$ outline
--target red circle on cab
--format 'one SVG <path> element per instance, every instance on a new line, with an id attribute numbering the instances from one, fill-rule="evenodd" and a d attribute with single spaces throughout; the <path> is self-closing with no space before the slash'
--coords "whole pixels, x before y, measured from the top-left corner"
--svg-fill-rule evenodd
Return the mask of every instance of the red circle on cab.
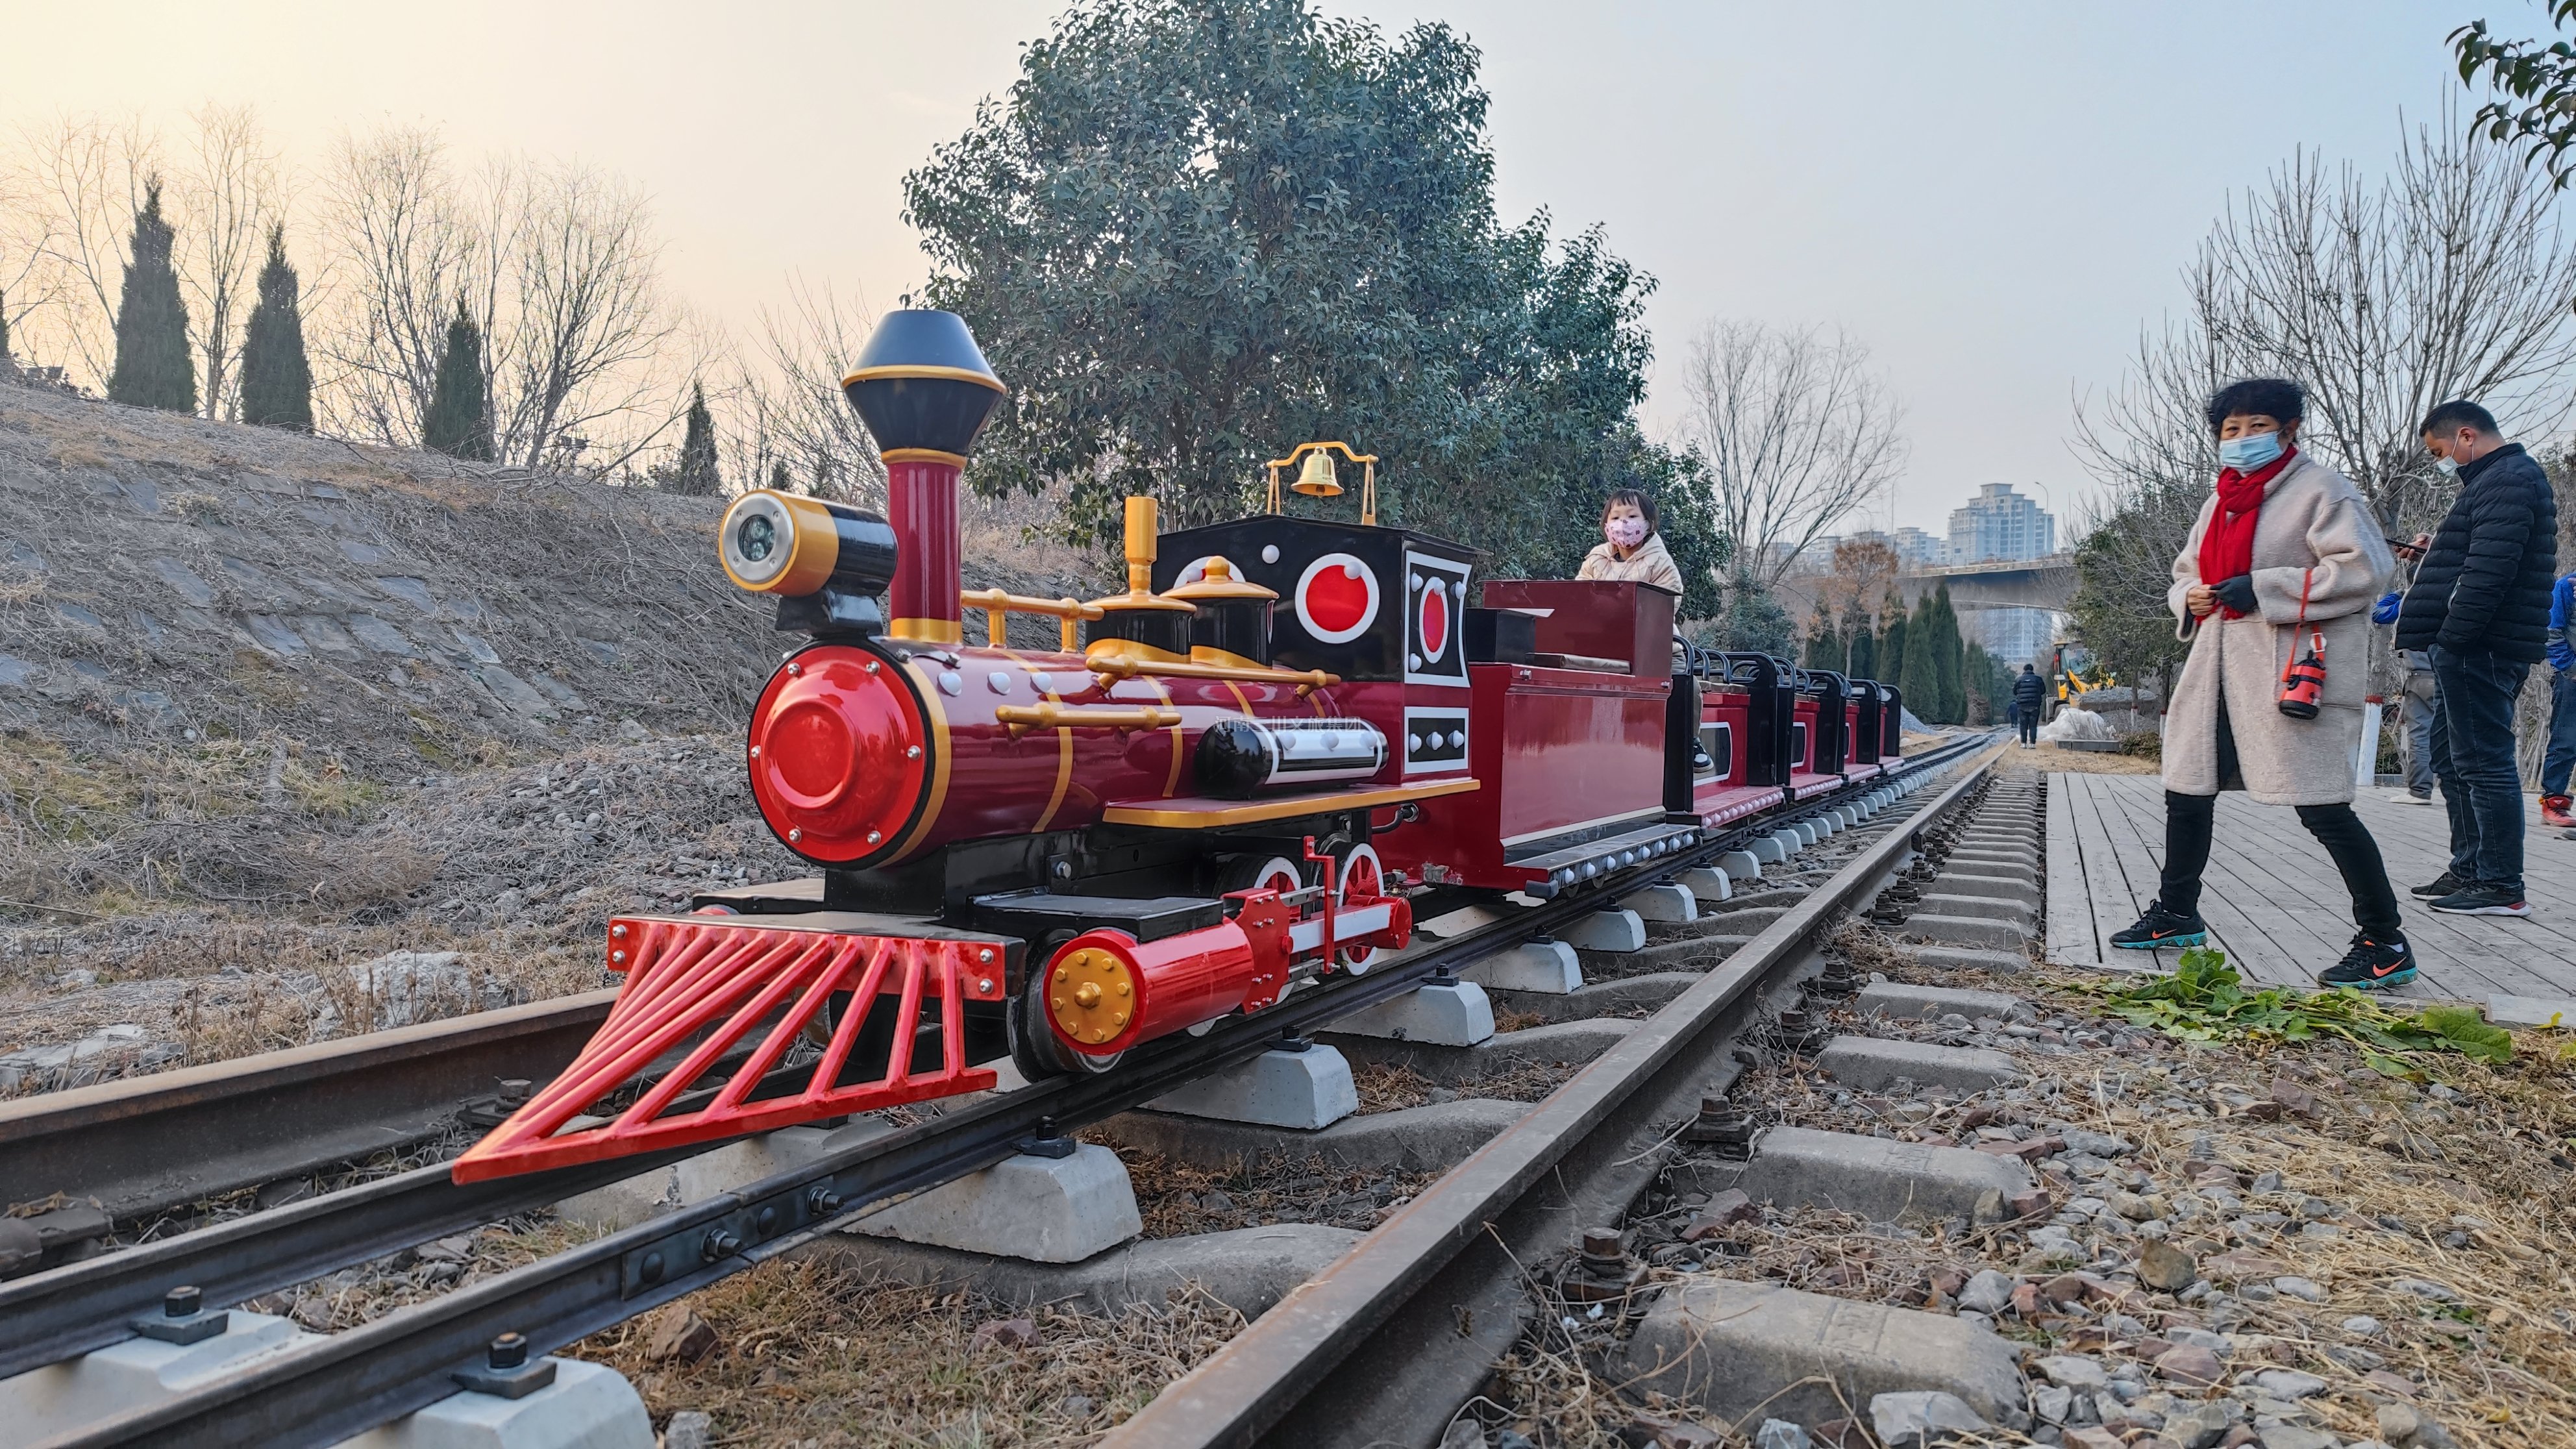
<path id="1" fill-rule="evenodd" d="M 1374 622 L 1380 604 L 1378 580 L 1365 563 L 1352 554 L 1336 552 L 1320 556 L 1303 571 L 1295 592 L 1295 609 L 1302 627 L 1321 643 L 1344 643 L 1359 636 Z"/>
<path id="2" fill-rule="evenodd" d="M 1444 657 L 1449 625 L 1449 612 L 1446 592 L 1440 580 L 1434 578 L 1427 581 L 1422 593 L 1419 615 L 1419 632 L 1423 659 L 1426 664 Z"/>

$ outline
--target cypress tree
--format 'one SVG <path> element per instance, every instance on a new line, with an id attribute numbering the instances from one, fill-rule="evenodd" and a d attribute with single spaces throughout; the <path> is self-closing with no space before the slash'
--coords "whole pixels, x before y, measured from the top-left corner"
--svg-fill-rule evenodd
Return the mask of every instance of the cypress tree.
<path id="1" fill-rule="evenodd" d="M 460 296 L 457 314 L 449 326 L 443 353 L 434 377 L 432 400 L 423 427 L 424 447 L 461 459 L 488 462 L 496 456 L 490 422 L 489 393 L 482 360 L 482 336 Z"/>
<path id="2" fill-rule="evenodd" d="M 1905 696 L 1905 704 L 1910 708 L 1915 702 L 1906 685 L 1904 675 L 1907 650 L 1908 622 L 1906 612 L 1891 593 L 1887 607 L 1887 620 L 1879 645 L 1879 679 L 1897 687 Z"/>
<path id="3" fill-rule="evenodd" d="M 283 252 L 282 223 L 271 228 L 267 258 L 258 279 L 258 299 L 248 321 L 241 365 L 241 420 L 248 423 L 307 432 L 312 430 L 311 377 L 298 308 L 299 280 Z"/>
<path id="4" fill-rule="evenodd" d="M 0 364 L 5 364 L 11 361 L 8 326 L 4 291 L 0 291 Z"/>
<path id="5" fill-rule="evenodd" d="M 1854 678 L 1877 679 L 1877 642 L 1871 619 L 1866 614 L 1855 617 L 1848 649 L 1848 671 Z"/>
<path id="6" fill-rule="evenodd" d="M 195 412 L 198 396 L 188 341 L 188 319 L 172 260 L 174 230 L 162 215 L 158 180 L 147 182 L 145 206 L 137 213 L 131 240 L 131 259 L 125 270 L 116 325 L 116 358 L 107 389 L 111 401 L 188 413 Z"/>
<path id="7" fill-rule="evenodd" d="M 791 473 L 786 462 L 782 459 L 774 461 L 767 487 L 774 491 L 784 493 L 793 493 L 795 490 Z"/>
<path id="8" fill-rule="evenodd" d="M 1936 625 L 1933 600 L 1929 595 L 1920 600 L 1907 623 L 1902 675 L 1900 687 L 1914 713 L 1927 724 L 1946 723 L 1941 705 L 1937 659 L 1939 652 L 1935 641 Z"/>
<path id="9" fill-rule="evenodd" d="M 1935 596 L 1934 642 L 1940 703 L 1944 723 L 1961 723 L 1965 720 L 1964 649 L 1956 614 L 1945 582 Z"/>
<path id="10" fill-rule="evenodd" d="M 676 473 L 670 484 L 671 491 L 692 496 L 712 496 L 721 492 L 722 486 L 711 417 L 704 403 L 702 385 L 693 384 L 692 400 L 686 415 L 685 431 Z"/>

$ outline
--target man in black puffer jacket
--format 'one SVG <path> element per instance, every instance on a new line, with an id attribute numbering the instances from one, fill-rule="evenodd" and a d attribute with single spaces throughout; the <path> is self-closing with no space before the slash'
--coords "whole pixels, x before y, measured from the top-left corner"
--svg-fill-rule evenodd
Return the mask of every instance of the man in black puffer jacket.
<path id="1" fill-rule="evenodd" d="M 2031 664 L 2025 663 L 2022 673 L 2013 682 L 2013 699 L 2020 744 L 2025 748 L 2033 747 L 2042 706 L 2044 686 Z"/>
<path id="2" fill-rule="evenodd" d="M 2414 889 L 2438 912 L 2528 916 L 2523 877 L 2523 804 L 2515 760 L 2514 703 L 2530 667 L 2545 656 L 2550 593 L 2556 569 L 2556 510 L 2550 481 L 2519 444 L 2502 441 L 2491 413 L 2473 402 L 2452 401 L 2433 408 L 2420 430 L 2438 468 L 2459 478 L 2461 494 L 2435 534 L 2416 540 L 2425 557 L 2402 603 L 2396 634 L 2397 648 L 2429 650 L 2440 700 L 2431 729 L 2430 754 L 2449 814 L 2451 866 L 2436 881 Z"/>

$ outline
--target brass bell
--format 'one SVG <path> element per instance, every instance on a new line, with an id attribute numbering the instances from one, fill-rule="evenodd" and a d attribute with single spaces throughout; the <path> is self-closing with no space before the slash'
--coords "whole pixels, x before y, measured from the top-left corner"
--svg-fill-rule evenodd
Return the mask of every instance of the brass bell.
<path id="1" fill-rule="evenodd" d="M 1337 480 L 1335 465 L 1329 453 L 1319 448 L 1306 455 L 1297 480 L 1292 485 L 1292 490 L 1302 495 L 1317 497 L 1337 496 L 1343 491 Z"/>

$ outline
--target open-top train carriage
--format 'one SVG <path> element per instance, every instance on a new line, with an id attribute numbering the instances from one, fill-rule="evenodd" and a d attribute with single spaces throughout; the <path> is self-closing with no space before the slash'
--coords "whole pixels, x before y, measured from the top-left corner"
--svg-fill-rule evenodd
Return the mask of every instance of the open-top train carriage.
<path id="1" fill-rule="evenodd" d="M 887 516 L 783 492 L 747 493 L 724 516 L 718 552 L 733 583 L 777 598 L 777 628 L 803 637 L 758 696 L 744 763 L 763 819 L 816 875 L 697 896 L 688 915 L 621 915 L 607 924 L 606 965 L 626 978 L 613 1014 L 573 1065 L 455 1164 L 460 1181 L 664 1148 L 993 1087 L 1005 1055 L 1023 1077 L 1112 1070 L 1127 1050 L 1355 974 L 1410 943 L 1415 909 L 1512 892 L 1548 899 L 1693 845 L 1713 831 L 1887 768 L 1897 755 L 1895 691 L 1768 658 L 1676 645 L 1671 594 L 1633 583 L 1487 579 L 1475 604 L 1473 551 L 1374 519 L 1374 459 L 1337 443 L 1304 445 L 1273 465 L 1271 512 L 1158 536 L 1152 499 L 1127 501 L 1127 590 L 1085 603 L 961 589 L 956 491 L 967 454 L 1004 389 L 954 314 L 907 310 L 888 315 L 844 383 L 888 468 Z M 1297 493 L 1336 494 L 1335 451 L 1362 466 L 1368 493 L 1359 524 L 1295 518 L 1278 510 L 1278 470 L 1300 468 Z M 1003 625 L 1012 612 L 1053 619 L 1058 648 L 1013 648 Z M 967 609 L 985 611 L 987 644 L 966 643 Z"/>

